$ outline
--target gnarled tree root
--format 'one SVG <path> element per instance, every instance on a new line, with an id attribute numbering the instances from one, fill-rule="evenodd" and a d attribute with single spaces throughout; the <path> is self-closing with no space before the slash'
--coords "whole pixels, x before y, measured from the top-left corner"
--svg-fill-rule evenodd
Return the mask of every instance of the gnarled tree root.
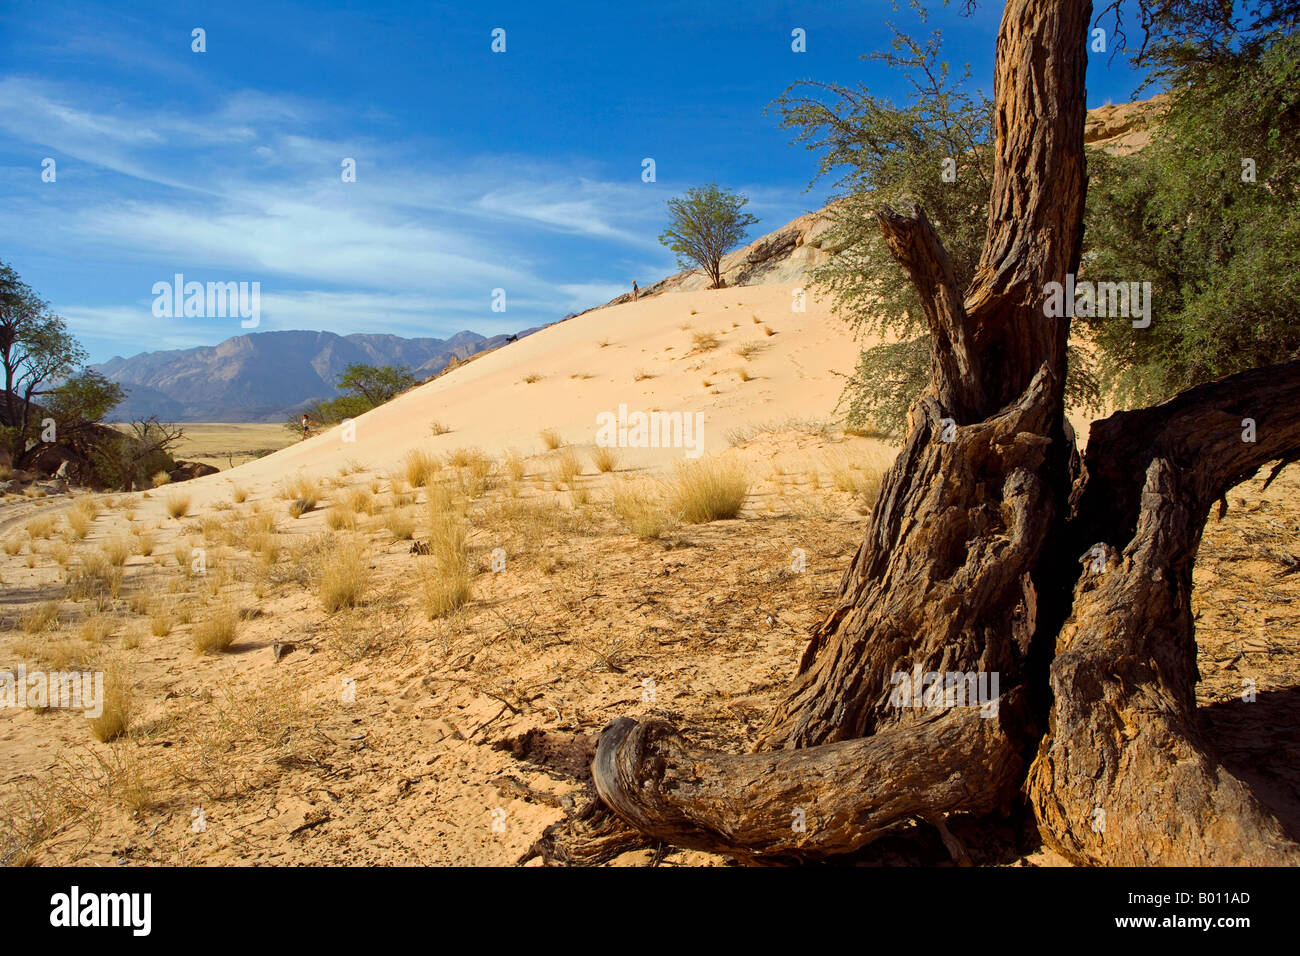
<path id="1" fill-rule="evenodd" d="M 678 846 L 725 853 L 750 862 L 814 859 L 851 852 L 915 817 L 934 819 L 953 812 L 986 813 L 999 809 L 1023 773 L 1023 763 L 1005 724 L 1023 721 L 1018 694 L 1004 695 L 995 715 L 983 718 L 978 708 L 950 710 L 864 738 L 804 748 L 735 755 L 690 748 L 673 727 L 661 721 L 614 720 L 602 734 L 591 772 L 601 800 L 642 833 Z"/>

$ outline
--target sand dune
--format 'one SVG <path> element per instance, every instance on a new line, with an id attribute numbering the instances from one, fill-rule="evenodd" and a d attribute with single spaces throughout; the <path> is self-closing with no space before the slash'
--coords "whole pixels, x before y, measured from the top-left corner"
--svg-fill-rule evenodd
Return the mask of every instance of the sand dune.
<path id="1" fill-rule="evenodd" d="M 496 456 L 512 448 L 527 455 L 542 450 L 541 429 L 556 429 L 568 444 L 595 446 L 598 413 L 616 413 L 621 403 L 630 410 L 701 413 L 704 453 L 721 452 L 736 429 L 795 418 L 825 418 L 831 414 L 844 383 L 836 373 L 852 372 L 859 349 L 845 323 L 833 316 L 828 302 L 806 295 L 806 312 L 792 311 L 796 283 L 674 293 L 585 313 L 474 360 L 355 420 L 352 434 L 339 427 L 246 465 L 186 485 L 199 504 L 227 494 L 233 481 L 251 492 L 261 492 L 295 471 L 325 477 L 352 459 L 374 472 L 394 467 L 414 448 L 442 452 L 474 446 Z M 682 448 L 628 448 L 621 453 L 628 467 L 661 467 L 685 457 Z M 692 341 L 695 332 L 715 334 L 719 346 L 703 352 Z M 758 349 L 748 360 L 734 351 L 747 344 Z M 435 437 L 434 422 L 451 429 Z M 742 382 L 740 368 L 753 378 Z"/>

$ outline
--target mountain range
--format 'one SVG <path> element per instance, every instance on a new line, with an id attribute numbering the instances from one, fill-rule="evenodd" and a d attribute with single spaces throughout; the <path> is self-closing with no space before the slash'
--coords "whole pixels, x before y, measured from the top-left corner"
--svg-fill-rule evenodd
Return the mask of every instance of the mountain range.
<path id="1" fill-rule="evenodd" d="M 354 364 L 407 367 L 419 381 L 440 373 L 449 363 L 506 344 L 507 335 L 487 337 L 465 330 L 446 339 L 402 337 L 384 334 L 353 334 L 342 336 L 326 331 L 272 331 L 235 336 L 213 346 L 142 353 L 130 358 L 115 357 L 92 368 L 128 389 L 128 396 L 108 418 L 123 421 L 155 415 L 164 420 L 180 422 L 254 422 L 283 420 L 310 403 L 338 396 L 335 384 L 347 367 Z"/>

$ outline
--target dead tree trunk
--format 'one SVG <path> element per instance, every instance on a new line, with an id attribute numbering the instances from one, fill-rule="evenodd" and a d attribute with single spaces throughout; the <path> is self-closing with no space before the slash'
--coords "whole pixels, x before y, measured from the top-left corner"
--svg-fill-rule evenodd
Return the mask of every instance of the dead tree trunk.
<path id="1" fill-rule="evenodd" d="M 1300 863 L 1300 850 L 1244 785 L 1217 761 L 1197 727 L 1195 715 L 1196 650 L 1191 602 L 1193 565 L 1210 505 L 1268 461 L 1294 459 L 1300 443 L 1300 361 L 1243 374 L 1190 390 L 1162 406 L 1115 415 L 1093 426 L 1087 457 L 1087 473 L 1070 527 L 1075 553 L 1084 555 L 1083 570 L 1075 587 L 1071 616 L 1059 633 L 1050 672 L 1054 704 L 1027 789 L 1045 841 L 1076 862 L 1119 865 Z M 1255 422 L 1253 441 L 1242 440 L 1247 417 Z"/>
<path id="2" fill-rule="evenodd" d="M 885 479 L 864 541 L 842 580 L 839 597 L 809 644 L 786 698 L 771 715 L 754 754 L 729 755 L 696 750 L 662 722 L 615 721 L 601 737 L 591 771 L 598 796 L 623 819 L 652 838 L 756 860 L 808 859 L 852 851 L 909 820 L 1006 809 L 1027 794 L 1046 840 L 1079 862 L 1237 862 L 1292 859 L 1295 851 L 1274 819 L 1207 752 L 1194 721 L 1195 648 L 1188 597 L 1196 548 L 1209 503 L 1266 461 L 1295 455 L 1300 443 L 1300 362 L 1220 382 L 1153 409 L 1113 417 L 1094 428 L 1085 476 L 1062 408 L 1069 323 L 1043 314 L 1045 285 L 1075 271 L 1080 253 L 1086 176 L 1083 141 L 1088 0 L 1009 0 L 997 43 L 994 179 L 986 243 L 974 283 L 963 299 L 939 237 L 921 210 L 880 213 L 883 236 L 919 291 L 933 339 L 931 389 L 914 407 L 909 435 Z M 899 676 L 928 673 L 997 675 L 1001 696 L 992 712 L 943 696 L 898 704 Z M 1231 444 L 1225 426 L 1245 407 L 1271 431 L 1255 445 Z M 1110 547 L 1111 567 L 1100 577 L 1080 577 L 1080 557 L 1098 541 Z M 1106 829 L 1094 833 L 1098 807 L 1107 810 Z"/>

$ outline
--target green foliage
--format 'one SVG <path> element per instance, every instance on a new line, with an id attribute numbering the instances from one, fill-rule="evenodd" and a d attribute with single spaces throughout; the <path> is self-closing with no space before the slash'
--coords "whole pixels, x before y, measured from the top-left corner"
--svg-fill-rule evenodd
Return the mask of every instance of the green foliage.
<path id="1" fill-rule="evenodd" d="M 1266 44 L 1244 43 L 1241 50 L 1220 51 L 1209 60 L 1188 58 L 1184 46 L 1174 47 L 1184 82 L 1175 85 L 1171 103 L 1149 146 L 1131 157 L 1090 156 L 1086 250 L 1079 275 L 1097 280 L 1152 281 L 1152 324 L 1145 330 L 1107 319 L 1078 319 L 1107 358 L 1103 383 L 1123 404 L 1159 401 L 1193 385 L 1300 355 L 1300 326 L 1295 323 L 1296 302 L 1300 302 L 1300 37 L 1293 33 Z M 1255 182 L 1243 181 L 1243 163 L 1253 159 Z"/>
<path id="2" fill-rule="evenodd" d="M 43 405 L 55 422 L 59 441 L 71 445 L 83 451 L 87 442 L 92 441 L 96 430 L 92 426 L 97 425 L 126 396 L 126 390 L 120 385 L 110 381 L 98 372 L 86 367 L 48 393 L 43 400 Z"/>
<path id="3" fill-rule="evenodd" d="M 339 381 L 337 387 L 349 395 L 364 398 L 373 407 L 380 405 L 416 384 L 416 380 L 405 367 L 380 367 L 361 364 L 355 364 L 348 367 Z"/>
<path id="4" fill-rule="evenodd" d="M 1121 404 L 1162 399 L 1190 385 L 1300 355 L 1300 327 L 1292 321 L 1300 287 L 1300 143 L 1300 82 L 1296 28 L 1300 2 L 1252 4 L 1260 15 L 1245 19 L 1232 3 L 1154 3 L 1144 58 L 1175 92 L 1152 145 L 1130 157 L 1089 151 L 1089 192 L 1080 280 L 1153 282 L 1152 327 L 1136 330 L 1127 319 L 1076 319 L 1066 387 L 1067 403 L 1095 411 L 1103 393 Z M 856 334 L 883 337 L 884 344 L 865 348 L 840 400 L 848 424 L 898 435 L 905 429 L 909 407 L 929 382 L 929 334 L 912 285 L 885 248 L 875 214 L 880 207 L 922 206 L 942 237 L 961 287 L 968 287 L 981 254 L 988 213 L 992 120 L 988 99 L 965 94 L 939 58 L 939 34 L 920 44 L 895 30 L 892 52 L 872 56 L 905 74 L 913 85 L 907 104 L 898 107 L 858 87 L 798 83 L 774 104 L 798 142 L 819 153 L 819 177 L 838 174 L 833 230 L 826 245 L 837 254 L 812 275 Z M 1242 159 L 1255 159 L 1257 183 L 1242 183 Z M 956 160 L 955 182 L 940 175 L 947 159 Z"/>
<path id="5" fill-rule="evenodd" d="M 782 114 L 781 127 L 794 130 L 794 141 L 819 154 L 818 178 L 837 174 L 835 185 L 842 194 L 833 207 L 833 225 L 826 244 L 838 253 L 813 273 L 813 281 L 830 292 L 837 311 L 858 334 L 911 338 L 927 331 L 914 288 L 886 248 L 875 213 L 884 205 L 900 210 L 919 203 L 942 236 L 960 288 L 966 287 L 974 275 L 984 239 L 992 171 L 990 143 L 991 103 L 983 94 L 969 95 L 960 88 L 969 77 L 969 67 L 956 79 L 941 60 L 939 31 L 922 44 L 893 28 L 892 50 L 869 57 L 903 73 L 912 85 L 909 102 L 901 107 L 871 94 L 863 84 L 851 87 L 812 82 L 797 83 L 772 105 Z"/>
<path id="6" fill-rule="evenodd" d="M 311 421 L 321 425 L 331 425 L 360 416 L 418 383 L 406 367 L 376 366 L 355 364 L 346 368 L 338 383 L 338 387 L 346 392 L 335 399 L 310 404 L 301 412 L 291 416 L 285 423 L 286 430 L 301 434 L 300 414 L 305 413 Z"/>
<path id="7" fill-rule="evenodd" d="M 670 217 L 669 225 L 658 240 L 676 253 L 678 264 L 683 268 L 701 267 L 712 281 L 712 288 L 721 288 L 720 261 L 725 254 L 741 244 L 749 227 L 757 223 L 758 219 L 742 211 L 749 199 L 736 193 L 719 188 L 715 183 L 702 187 L 693 187 L 683 196 L 667 201 Z"/>
<path id="8" fill-rule="evenodd" d="M 8 450 L 16 463 L 21 462 L 34 429 L 31 403 L 46 384 L 66 377 L 86 362 L 86 352 L 69 332 L 63 319 L 50 311 L 49 305 L 24 283 L 10 266 L 0 262 L 0 416 L 8 443 Z"/>
<path id="9" fill-rule="evenodd" d="M 836 410 L 844 411 L 846 423 L 852 427 L 867 428 L 883 435 L 902 435 L 906 430 L 908 412 L 912 404 L 930 382 L 930 336 L 923 335 L 866 349 L 861 352 L 857 366 L 847 383 Z"/>

